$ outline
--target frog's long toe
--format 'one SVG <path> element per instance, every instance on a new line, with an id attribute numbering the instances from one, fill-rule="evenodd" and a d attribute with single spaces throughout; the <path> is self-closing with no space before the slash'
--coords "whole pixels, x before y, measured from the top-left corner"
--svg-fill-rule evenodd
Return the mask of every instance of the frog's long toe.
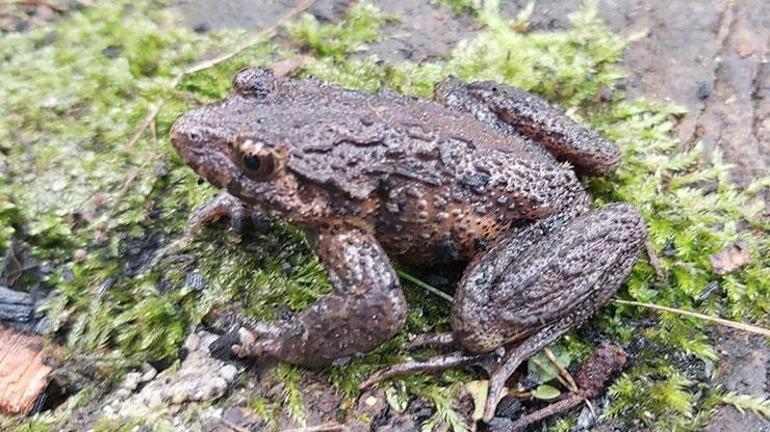
<path id="1" fill-rule="evenodd" d="M 457 344 L 457 342 L 452 332 L 446 332 L 444 333 L 426 333 L 416 336 L 406 347 L 407 350 L 412 350 L 427 346 L 453 346 Z"/>
<path id="2" fill-rule="evenodd" d="M 494 360 L 497 356 L 496 352 L 482 354 L 466 355 L 459 352 L 453 353 L 433 358 L 426 361 L 408 361 L 394 365 L 376 372 L 370 376 L 359 385 L 359 389 L 365 389 L 381 381 L 394 376 L 406 374 L 423 372 L 434 373 L 455 367 L 472 365 L 477 364 L 485 368 L 489 362 Z"/>

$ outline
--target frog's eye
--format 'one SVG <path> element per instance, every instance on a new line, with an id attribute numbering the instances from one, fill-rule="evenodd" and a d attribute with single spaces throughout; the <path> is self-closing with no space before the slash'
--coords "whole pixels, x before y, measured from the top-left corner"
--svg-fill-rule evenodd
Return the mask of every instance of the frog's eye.
<path id="1" fill-rule="evenodd" d="M 240 143 L 238 150 L 239 161 L 245 173 L 256 180 L 264 180 L 273 174 L 278 164 L 275 152 L 266 147 L 263 143 L 251 139 L 247 139 Z"/>

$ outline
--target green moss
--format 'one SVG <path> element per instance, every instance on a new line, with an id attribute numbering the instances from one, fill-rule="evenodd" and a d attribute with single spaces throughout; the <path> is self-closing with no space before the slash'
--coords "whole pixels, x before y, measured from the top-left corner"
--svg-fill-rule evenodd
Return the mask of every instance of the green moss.
<path id="1" fill-rule="evenodd" d="M 445 4 L 449 6 L 455 14 L 456 13 L 467 12 L 472 13 L 478 10 L 481 6 L 482 2 L 479 0 L 432 0 L 433 3 L 441 4 Z"/>
<path id="2" fill-rule="evenodd" d="M 770 242 L 758 233 L 768 225 L 760 216 L 764 205 L 752 195 L 770 184 L 767 178 L 741 192 L 728 181 L 729 167 L 718 158 L 704 164 L 699 147 L 681 153 L 670 131 L 681 109 L 625 98 L 619 87 L 624 72 L 616 65 L 627 43 L 601 24 L 591 3 L 571 17 L 573 27 L 565 31 L 517 32 L 526 15 L 513 22 L 499 16 L 497 3 L 451 2 L 464 7 L 471 4 L 474 16 L 484 27 L 472 39 L 459 43 L 444 61 L 389 64 L 365 53 L 366 45 L 382 37 L 388 18 L 372 6 L 360 2 L 341 23 L 321 24 L 307 14 L 287 26 L 292 46 L 280 51 L 270 40 L 258 44 L 225 63 L 185 78 L 175 89 L 170 86 L 177 73 L 207 52 L 225 53 L 245 36 L 235 32 L 196 35 L 181 28 L 174 16 L 153 1 L 134 2 L 103 2 L 69 14 L 53 25 L 0 38 L 0 168 L 0 252 L 14 239 L 27 246 L 34 258 L 48 262 L 54 270 L 41 280 L 58 294 L 46 307 L 55 334 L 64 338 L 69 359 L 100 352 L 98 366 L 113 372 L 146 360 L 173 360 L 185 336 L 213 306 L 235 301 L 257 319 L 274 319 L 278 305 L 299 311 L 331 288 L 324 271 L 297 230 L 276 222 L 266 232 L 250 233 L 238 244 L 222 236 L 224 225 L 204 229 L 190 244 L 152 269 L 147 266 L 155 252 L 178 237 L 190 211 L 215 193 L 211 187 L 198 184 L 196 176 L 176 156 L 168 140 L 168 127 L 189 106 L 217 99 L 229 90 L 231 76 L 244 65 L 263 65 L 304 52 L 310 55 L 301 73 L 370 92 L 388 88 L 404 93 L 429 97 L 435 84 L 449 74 L 468 80 L 490 79 L 531 90 L 558 104 L 620 145 L 624 155 L 619 171 L 611 177 L 586 180 L 599 205 L 612 201 L 629 201 L 642 210 L 664 274 L 658 277 L 646 258 L 640 260 L 620 296 L 767 325 L 770 308 Z M 717 393 L 667 361 L 643 350 L 640 361 L 612 386 L 610 415 L 664 430 L 696 430 L 716 403 Z M 327 370 L 331 383 L 346 395 L 345 405 L 352 406 L 360 379 L 382 366 L 405 359 L 404 345 L 411 334 L 448 329 L 449 303 L 406 283 L 410 311 L 406 331 L 368 354 Z M 422 395 L 438 407 L 427 428 L 444 422 L 459 431 L 466 427 L 451 406 L 456 385 L 472 378 L 466 373 L 451 370 L 437 377 L 412 375 L 384 383 L 394 395 Z M 658 325 L 642 333 L 658 345 L 706 359 L 717 358 L 701 322 L 663 313 Z M 627 343 L 640 335 L 634 324 L 649 313 L 628 306 L 609 305 L 593 323 L 615 341 Z M 275 370 L 286 389 L 279 401 L 254 401 L 254 410 L 266 416 L 281 408 L 302 421 L 301 369 L 283 365 Z M 754 258 L 746 268 L 724 276 L 714 275 L 707 257 L 735 241 L 744 241 Z M 578 361 L 592 348 L 572 333 L 553 349 Z M 152 127 L 134 138 L 151 107 L 161 107 Z M 33 429 L 56 429 L 45 415 L 25 423 Z M 203 290 L 184 283 L 193 270 L 207 280 Z M 711 281 L 719 282 L 724 292 L 699 298 Z"/>
<path id="3" fill-rule="evenodd" d="M 329 57 L 335 60 L 342 60 L 350 54 L 364 50 L 367 44 L 380 38 L 381 34 L 380 28 L 388 19 L 379 9 L 365 2 L 357 2 L 351 9 L 343 22 L 330 24 L 320 24 L 313 15 L 306 13 L 295 22 L 290 23 L 286 26 L 290 39 L 304 51 L 308 51 L 316 57 Z"/>

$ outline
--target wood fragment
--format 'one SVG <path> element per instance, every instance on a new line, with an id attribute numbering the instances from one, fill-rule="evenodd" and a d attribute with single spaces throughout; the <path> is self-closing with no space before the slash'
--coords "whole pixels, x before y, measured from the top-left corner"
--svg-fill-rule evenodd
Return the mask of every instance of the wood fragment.
<path id="1" fill-rule="evenodd" d="M 0 324 L 0 413 L 7 415 L 25 415 L 29 413 L 38 397 L 46 389 L 53 368 L 43 362 L 47 355 L 44 351 L 44 342 L 41 336 L 33 334 L 28 334 L 4 325 Z"/>

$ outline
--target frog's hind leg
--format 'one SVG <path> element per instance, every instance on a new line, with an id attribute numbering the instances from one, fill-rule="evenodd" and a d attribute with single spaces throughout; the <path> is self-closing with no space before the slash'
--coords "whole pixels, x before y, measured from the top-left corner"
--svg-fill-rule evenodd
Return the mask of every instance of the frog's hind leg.
<path id="1" fill-rule="evenodd" d="M 489 395 L 484 414 L 486 422 L 492 418 L 506 381 L 521 363 L 563 335 L 566 331 L 583 323 L 611 298 L 630 272 L 639 250 L 646 237 L 646 231 L 638 210 L 627 204 L 613 204 L 577 217 L 524 249 L 513 239 L 504 239 L 472 262 L 458 287 L 452 312 L 452 323 L 455 336 L 466 349 L 473 352 L 487 352 L 501 345 L 510 346 L 496 370 L 491 374 Z"/>
<path id="2" fill-rule="evenodd" d="M 438 102 L 457 110 L 471 113 L 479 120 L 490 125 L 507 134 L 526 138 L 542 145 L 559 161 L 569 161 L 581 174 L 596 175 L 603 175 L 613 171 L 617 166 L 621 154 L 615 144 L 603 138 L 593 130 L 574 121 L 563 112 L 537 96 L 521 89 L 489 81 L 482 82 L 464 83 L 450 76 L 436 87 L 435 98 Z"/>

